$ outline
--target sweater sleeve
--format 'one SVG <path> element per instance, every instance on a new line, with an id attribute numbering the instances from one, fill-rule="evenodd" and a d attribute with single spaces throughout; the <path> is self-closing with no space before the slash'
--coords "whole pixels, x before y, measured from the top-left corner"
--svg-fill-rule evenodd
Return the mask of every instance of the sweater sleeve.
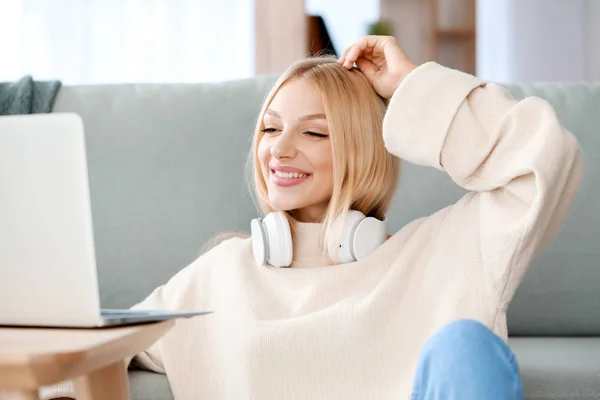
<path id="1" fill-rule="evenodd" d="M 383 123 L 383 136 L 388 151 L 409 162 L 445 171 L 455 183 L 470 191 L 460 202 L 460 207 L 451 207 L 450 213 L 457 212 L 469 234 L 463 236 L 477 238 L 483 272 L 499 306 L 507 306 L 522 277 L 529 262 L 556 234 L 563 222 L 581 181 L 582 161 L 579 145 L 574 135 L 561 126 L 551 105 L 540 98 L 531 97 L 518 101 L 512 98 L 506 90 L 497 84 L 487 83 L 471 75 L 430 62 L 419 66 L 403 81 L 392 97 Z"/>
<path id="2" fill-rule="evenodd" d="M 164 284 L 155 289 L 142 301 L 131 307 L 131 309 L 142 310 L 159 310 L 174 311 L 186 309 L 189 310 L 194 308 L 194 294 L 198 292 L 195 289 L 198 282 L 197 272 L 205 265 L 211 264 L 207 262 L 209 254 L 204 254 L 197 259 L 192 263 L 178 272 Z M 128 359 L 131 365 L 150 371 L 163 374 L 166 373 L 163 361 L 162 346 L 164 337 L 169 335 L 169 331 L 165 336 L 155 342 L 147 349 L 137 354 L 132 358 Z"/>

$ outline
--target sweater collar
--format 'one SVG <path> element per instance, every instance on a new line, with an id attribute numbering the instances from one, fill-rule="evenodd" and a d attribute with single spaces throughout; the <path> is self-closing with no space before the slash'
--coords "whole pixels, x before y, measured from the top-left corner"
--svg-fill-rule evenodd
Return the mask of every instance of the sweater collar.
<path id="1" fill-rule="evenodd" d="M 300 222 L 295 220 L 292 223 L 293 256 L 292 267 L 304 267 L 302 268 L 329 266 L 334 264 L 328 254 L 326 247 L 323 246 L 322 240 L 322 232 L 324 227 L 323 223 Z"/>

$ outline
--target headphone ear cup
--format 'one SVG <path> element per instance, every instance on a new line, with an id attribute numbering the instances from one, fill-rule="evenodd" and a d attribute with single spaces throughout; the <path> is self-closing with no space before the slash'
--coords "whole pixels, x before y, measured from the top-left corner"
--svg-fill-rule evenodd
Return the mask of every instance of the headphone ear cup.
<path id="1" fill-rule="evenodd" d="M 381 220 L 371 217 L 367 217 L 360 221 L 353 232 L 352 243 L 352 252 L 355 260 L 361 259 L 384 243 L 387 239 L 387 219 Z"/>
<path id="2" fill-rule="evenodd" d="M 263 224 L 262 219 L 258 218 L 251 221 L 251 226 L 252 244 L 254 257 L 258 265 L 266 265 L 269 257 L 269 246 L 268 237 L 265 228 Z"/>
<path id="3" fill-rule="evenodd" d="M 279 267 L 288 267 L 291 265 L 293 256 L 293 248 L 292 244 L 291 231 L 287 217 L 283 212 L 274 212 L 267 215 L 263 220 L 263 226 L 266 232 L 268 239 L 268 253 L 267 260 L 272 266 Z"/>
<path id="4" fill-rule="evenodd" d="M 333 224 L 330 236 L 329 249 L 330 254 L 335 256 L 335 261 L 339 263 L 347 263 L 355 261 L 354 252 L 354 232 L 361 221 L 365 219 L 364 214 L 356 210 L 349 210 L 345 219 L 344 219 L 339 216 Z"/>

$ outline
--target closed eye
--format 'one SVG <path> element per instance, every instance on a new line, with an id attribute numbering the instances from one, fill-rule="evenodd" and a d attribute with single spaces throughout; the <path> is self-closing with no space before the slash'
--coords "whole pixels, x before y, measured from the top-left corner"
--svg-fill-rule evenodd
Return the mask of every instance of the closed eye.
<path id="1" fill-rule="evenodd" d="M 264 128 L 266 129 L 262 129 L 261 132 L 266 133 L 273 133 L 277 131 L 277 129 L 273 128 Z"/>
<path id="2" fill-rule="evenodd" d="M 324 138 L 328 137 L 328 135 L 315 132 L 311 131 L 306 131 L 305 134 L 315 137 Z"/>

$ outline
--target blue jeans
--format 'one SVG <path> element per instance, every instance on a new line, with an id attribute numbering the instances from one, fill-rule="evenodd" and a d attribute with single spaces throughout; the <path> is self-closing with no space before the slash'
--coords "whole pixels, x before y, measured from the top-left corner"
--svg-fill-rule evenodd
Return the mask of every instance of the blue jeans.
<path id="1" fill-rule="evenodd" d="M 412 400 L 519 400 L 524 398 L 518 366 L 513 353 L 503 340 L 482 324 L 473 320 L 462 319 L 452 322 L 442 328 L 432 336 L 422 349 L 414 382 Z"/>

